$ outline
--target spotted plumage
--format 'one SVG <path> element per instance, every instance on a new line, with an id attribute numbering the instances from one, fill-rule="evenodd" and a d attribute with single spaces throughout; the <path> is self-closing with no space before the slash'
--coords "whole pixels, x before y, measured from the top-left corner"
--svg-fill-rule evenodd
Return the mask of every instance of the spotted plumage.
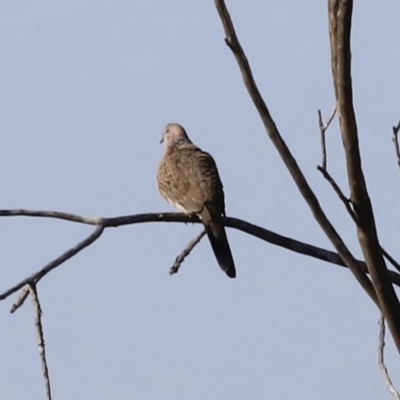
<path id="1" fill-rule="evenodd" d="M 234 278 L 236 274 L 233 258 L 222 221 L 222 216 L 225 216 L 225 208 L 223 187 L 216 164 L 211 155 L 203 151 L 192 143 L 183 127 L 178 124 L 168 124 L 164 131 L 162 140 L 165 144 L 165 153 L 160 163 L 157 177 L 158 187 L 161 195 L 170 203 L 184 213 L 198 215 L 204 225 L 213 250 L 219 264 L 229 277 Z"/>

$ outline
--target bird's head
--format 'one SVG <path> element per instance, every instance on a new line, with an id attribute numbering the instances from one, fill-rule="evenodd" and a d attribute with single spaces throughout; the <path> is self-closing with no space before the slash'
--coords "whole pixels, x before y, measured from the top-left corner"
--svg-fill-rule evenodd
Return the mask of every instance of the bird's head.
<path id="1" fill-rule="evenodd" d="M 166 147 L 168 147 L 185 143 L 191 143 L 191 142 L 184 128 L 180 124 L 174 123 L 169 123 L 164 129 L 160 143 L 165 142 Z"/>

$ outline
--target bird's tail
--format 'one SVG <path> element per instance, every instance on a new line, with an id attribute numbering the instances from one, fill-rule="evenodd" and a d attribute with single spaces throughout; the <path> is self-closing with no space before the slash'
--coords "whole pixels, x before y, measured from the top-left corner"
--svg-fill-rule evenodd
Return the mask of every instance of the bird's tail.
<path id="1" fill-rule="evenodd" d="M 221 269 L 231 278 L 236 278 L 236 272 L 233 258 L 229 244 L 224 226 L 221 221 L 216 222 L 214 221 L 203 221 L 207 235 L 216 258 Z"/>

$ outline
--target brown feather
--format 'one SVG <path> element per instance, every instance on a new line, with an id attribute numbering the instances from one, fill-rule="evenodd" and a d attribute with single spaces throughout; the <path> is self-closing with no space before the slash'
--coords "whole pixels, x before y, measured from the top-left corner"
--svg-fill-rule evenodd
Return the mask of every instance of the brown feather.
<path id="1" fill-rule="evenodd" d="M 160 194 L 170 203 L 182 211 L 189 214 L 197 214 L 201 219 L 204 225 L 213 250 L 220 267 L 232 278 L 236 276 L 234 263 L 222 219 L 225 214 L 225 207 L 223 187 L 216 164 L 212 156 L 191 143 L 184 130 L 168 131 L 169 124 L 166 132 L 173 134 L 167 143 L 166 153 L 160 163 L 157 178 Z M 175 123 L 171 125 L 177 127 Z"/>

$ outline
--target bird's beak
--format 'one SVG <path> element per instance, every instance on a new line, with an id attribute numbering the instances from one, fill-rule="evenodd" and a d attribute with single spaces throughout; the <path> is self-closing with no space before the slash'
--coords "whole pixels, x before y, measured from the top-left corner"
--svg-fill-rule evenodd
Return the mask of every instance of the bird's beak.
<path id="1" fill-rule="evenodd" d="M 159 143 L 162 144 L 164 140 L 164 136 L 163 134 Z"/>

